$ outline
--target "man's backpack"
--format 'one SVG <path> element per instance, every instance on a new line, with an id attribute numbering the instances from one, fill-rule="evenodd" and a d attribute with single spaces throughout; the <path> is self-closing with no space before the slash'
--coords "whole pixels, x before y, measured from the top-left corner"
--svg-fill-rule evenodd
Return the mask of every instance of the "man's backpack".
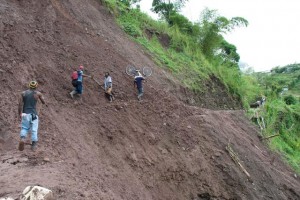
<path id="1" fill-rule="evenodd" d="M 72 80 L 77 80 L 78 78 L 78 72 L 76 71 L 74 71 L 71 76 Z"/>
<path id="2" fill-rule="evenodd" d="M 78 72 L 76 71 L 74 71 L 71 76 L 72 80 L 72 84 L 75 88 L 77 86 Z"/>

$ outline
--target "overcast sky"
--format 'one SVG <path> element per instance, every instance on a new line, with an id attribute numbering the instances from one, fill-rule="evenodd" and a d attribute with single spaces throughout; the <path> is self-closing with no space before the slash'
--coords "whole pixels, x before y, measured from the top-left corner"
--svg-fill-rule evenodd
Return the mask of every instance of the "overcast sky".
<path id="1" fill-rule="evenodd" d="M 236 16 L 245 18 L 249 23 L 248 27 L 238 27 L 230 33 L 224 36 L 227 41 L 235 45 L 241 58 L 240 61 L 254 68 L 255 71 L 265 71 L 277 66 L 282 66 L 294 63 L 300 63 L 300 0 L 190 0 L 182 10 L 182 14 L 184 15 L 192 21 L 198 21 L 201 11 L 206 7 L 217 10 L 220 15 L 229 19 Z M 140 4 L 142 10 L 151 14 L 149 10 L 151 8 L 152 0 L 142 0 Z"/>

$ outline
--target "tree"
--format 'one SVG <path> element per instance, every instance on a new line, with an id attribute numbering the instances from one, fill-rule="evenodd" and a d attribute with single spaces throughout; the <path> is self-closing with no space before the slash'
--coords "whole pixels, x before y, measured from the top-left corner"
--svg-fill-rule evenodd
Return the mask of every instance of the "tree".
<path id="1" fill-rule="evenodd" d="M 246 26 L 248 25 L 248 21 L 241 17 L 236 17 L 229 19 L 218 15 L 216 10 L 210 10 L 207 8 L 201 13 L 200 24 L 200 29 L 201 31 L 199 39 L 200 44 L 202 51 L 206 56 L 207 58 L 211 58 L 217 54 L 221 51 L 225 52 L 225 54 L 230 55 L 234 62 L 238 62 L 239 56 L 236 51 L 236 47 L 226 42 L 221 33 L 226 33 L 232 31 L 235 27 Z"/>
<path id="2" fill-rule="evenodd" d="M 152 5 L 152 11 L 158 14 L 168 22 L 169 25 L 170 23 L 170 16 L 173 14 L 178 13 L 188 0 L 153 0 Z"/>
<path id="3" fill-rule="evenodd" d="M 225 40 L 224 39 L 221 43 L 220 47 L 221 51 L 221 53 L 220 53 L 223 57 L 224 59 L 234 63 L 238 63 L 240 59 L 240 55 L 237 53 L 237 49 L 235 45 L 229 43 Z"/>

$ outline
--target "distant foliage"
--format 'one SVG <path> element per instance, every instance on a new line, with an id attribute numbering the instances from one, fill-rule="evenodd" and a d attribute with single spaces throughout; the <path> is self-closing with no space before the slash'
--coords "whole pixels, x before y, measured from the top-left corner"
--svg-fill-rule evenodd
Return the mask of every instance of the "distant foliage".
<path id="1" fill-rule="evenodd" d="M 300 64 L 291 64 L 286 66 L 280 67 L 278 66 L 272 69 L 271 72 L 279 74 L 284 73 L 293 73 L 297 71 L 300 71 Z"/>

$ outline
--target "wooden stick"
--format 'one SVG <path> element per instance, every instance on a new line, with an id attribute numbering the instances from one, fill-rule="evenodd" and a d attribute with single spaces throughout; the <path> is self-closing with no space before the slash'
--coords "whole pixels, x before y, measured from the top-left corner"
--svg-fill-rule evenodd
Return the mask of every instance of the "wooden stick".
<path id="1" fill-rule="evenodd" d="M 226 149 L 228 152 L 230 156 L 233 160 L 240 168 L 247 176 L 251 182 L 251 178 L 250 175 L 247 171 L 243 166 L 240 161 L 237 155 L 233 150 L 230 145 L 229 143 L 226 147 Z"/>
<path id="2" fill-rule="evenodd" d="M 104 89 L 102 85 L 95 79 L 94 78 L 93 76 L 92 79 L 93 80 L 103 89 Z"/>

